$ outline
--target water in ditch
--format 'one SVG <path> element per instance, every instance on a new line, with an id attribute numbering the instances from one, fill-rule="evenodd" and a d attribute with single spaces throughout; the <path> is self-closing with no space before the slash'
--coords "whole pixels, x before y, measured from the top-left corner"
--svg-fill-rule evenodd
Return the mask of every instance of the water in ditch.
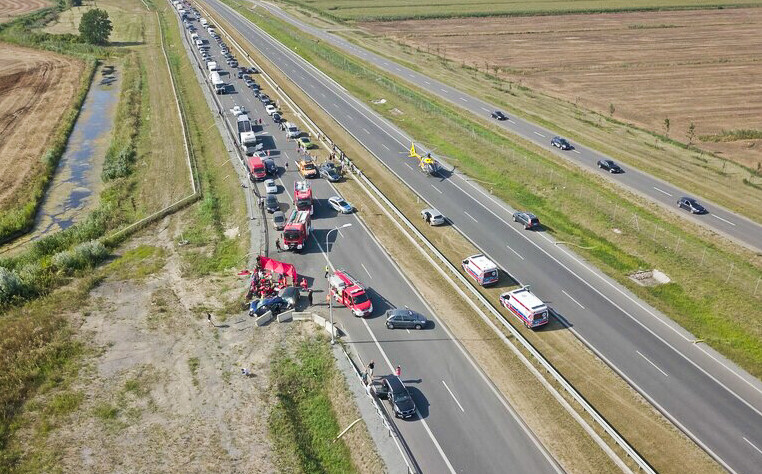
<path id="1" fill-rule="evenodd" d="M 120 72 L 117 68 L 110 74 L 100 66 L 96 71 L 92 84 L 68 141 L 66 150 L 60 160 L 51 184 L 37 214 L 35 227 L 30 236 L 31 240 L 65 229 L 84 218 L 98 204 L 98 196 L 102 188 L 101 174 L 106 152 L 111 140 L 113 125 L 121 87 Z"/>

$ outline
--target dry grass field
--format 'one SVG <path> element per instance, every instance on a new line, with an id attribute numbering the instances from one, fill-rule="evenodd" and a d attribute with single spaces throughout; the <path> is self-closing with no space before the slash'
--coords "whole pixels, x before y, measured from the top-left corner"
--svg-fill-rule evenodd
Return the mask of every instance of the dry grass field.
<path id="1" fill-rule="evenodd" d="M 7 21 L 20 15 L 52 5 L 51 0 L 0 0 L 0 23 Z"/>
<path id="2" fill-rule="evenodd" d="M 762 17 L 762 9 L 742 9 L 617 13 L 604 14 L 500 18 L 471 18 L 364 23 L 364 27 L 376 34 L 385 35 L 422 50 L 441 54 L 458 63 L 485 69 L 517 83 L 610 116 L 612 104 L 614 118 L 664 134 L 666 117 L 670 120 L 669 136 L 686 143 L 689 124 L 694 122 L 696 136 L 718 134 L 725 130 L 762 130 L 762 84 L 757 78 L 762 75 L 762 33 L 759 28 Z M 754 169 L 762 162 L 762 140 L 705 142 L 702 146 Z"/>
<path id="3" fill-rule="evenodd" d="M 4 44 L 0 50 L 0 171 L 0 209 L 5 209 L 17 199 L 24 190 L 25 185 L 45 166 L 40 159 L 62 116 L 67 109 L 77 90 L 84 65 L 77 59 L 40 50 L 30 49 Z"/>

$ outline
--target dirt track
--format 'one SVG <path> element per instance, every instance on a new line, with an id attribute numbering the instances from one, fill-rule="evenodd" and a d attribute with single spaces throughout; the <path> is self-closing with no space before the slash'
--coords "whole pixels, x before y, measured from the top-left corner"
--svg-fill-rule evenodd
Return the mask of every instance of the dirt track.
<path id="1" fill-rule="evenodd" d="M 0 0 L 0 22 L 4 22 L 16 16 L 53 5 L 51 1 L 43 0 Z"/>
<path id="2" fill-rule="evenodd" d="M 3 44 L 0 50 L 0 171 L 0 210 L 14 203 L 25 187 L 42 168 L 41 158 L 51 137 L 62 116 L 69 106 L 76 92 L 83 66 L 79 60 L 52 53 Z"/>
<path id="3" fill-rule="evenodd" d="M 697 136 L 735 129 L 762 129 L 762 85 L 757 79 L 762 73 L 762 36 L 758 26 L 762 20 L 762 8 L 744 9 L 627 13 L 506 18 L 483 18 L 365 23 L 364 27 L 375 33 L 389 36 L 426 51 L 443 55 L 457 62 L 495 72 L 518 83 L 608 115 L 613 104 L 615 118 L 664 134 L 664 118 L 670 118 L 669 136 L 685 142 L 690 121 L 695 123 Z M 762 158 L 762 139 L 704 145 L 754 169 Z"/>

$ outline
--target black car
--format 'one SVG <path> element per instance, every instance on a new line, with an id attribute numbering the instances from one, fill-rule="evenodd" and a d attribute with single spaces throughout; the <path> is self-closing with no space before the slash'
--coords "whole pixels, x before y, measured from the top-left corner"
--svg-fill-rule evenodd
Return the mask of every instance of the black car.
<path id="1" fill-rule="evenodd" d="M 277 124 L 281 122 L 282 120 L 282 119 L 280 115 L 281 114 L 275 113 L 272 116 L 272 118 L 273 122 Z"/>
<path id="2" fill-rule="evenodd" d="M 249 316 L 260 316 L 271 310 L 273 316 L 275 316 L 287 309 L 289 305 L 287 301 L 280 297 L 274 297 L 270 298 L 266 298 L 261 300 L 255 300 L 250 303 Z"/>
<path id="3" fill-rule="evenodd" d="M 333 162 L 325 162 L 319 166 L 318 170 L 321 177 L 331 182 L 338 182 L 341 178 Z"/>
<path id="4" fill-rule="evenodd" d="M 238 61 L 233 59 L 228 61 L 228 65 L 233 68 L 239 67 L 238 66 Z"/>
<path id="5" fill-rule="evenodd" d="M 265 207 L 268 213 L 272 213 L 280 209 L 279 203 L 276 196 L 273 194 L 268 194 L 265 198 Z"/>
<path id="6" fill-rule="evenodd" d="M 256 68 L 252 67 L 248 67 L 247 69 L 246 67 L 247 73 L 252 74 L 257 74 L 258 72 L 258 70 Z"/>
<path id="7" fill-rule="evenodd" d="M 540 221 L 533 213 L 520 211 L 513 214 L 513 218 L 514 222 L 520 222 L 527 230 L 536 228 L 540 226 Z"/>
<path id="8" fill-rule="evenodd" d="M 501 111 L 496 110 L 492 112 L 491 117 L 497 120 L 501 121 L 508 120 L 508 117 Z"/>
<path id="9" fill-rule="evenodd" d="M 243 79 L 245 73 L 244 72 L 240 67 L 239 70 L 237 72 L 237 78 L 239 79 Z"/>
<path id="10" fill-rule="evenodd" d="M 264 158 L 262 161 L 265 166 L 266 172 L 267 174 L 272 175 L 274 176 L 277 172 L 277 167 L 274 160 L 271 158 Z"/>
<path id="11" fill-rule="evenodd" d="M 406 308 L 399 308 L 386 311 L 386 325 L 388 329 L 402 328 L 407 329 L 422 329 L 428 325 L 428 320 L 421 314 Z"/>
<path id="12" fill-rule="evenodd" d="M 705 214 L 709 212 L 695 199 L 688 197 L 682 197 L 676 202 L 679 208 L 687 210 L 693 214 Z"/>
<path id="13" fill-rule="evenodd" d="M 623 173 L 623 169 L 616 163 L 612 160 L 605 159 L 607 160 L 599 160 L 596 165 L 601 169 L 608 171 L 611 173 Z"/>
<path id="14" fill-rule="evenodd" d="M 258 98 L 263 104 L 264 105 L 268 105 L 272 102 L 268 95 L 264 94 L 260 94 Z"/>
<path id="15" fill-rule="evenodd" d="M 560 137 L 556 136 L 551 141 L 551 145 L 555 147 L 559 148 L 562 150 L 570 150 L 574 148 L 565 138 Z"/>
<path id="16" fill-rule="evenodd" d="M 395 417 L 402 418 L 409 418 L 414 416 L 416 412 L 416 406 L 409 392 L 400 379 L 394 375 L 389 375 L 384 378 L 384 387 L 387 392 L 387 399 L 394 413 Z"/>

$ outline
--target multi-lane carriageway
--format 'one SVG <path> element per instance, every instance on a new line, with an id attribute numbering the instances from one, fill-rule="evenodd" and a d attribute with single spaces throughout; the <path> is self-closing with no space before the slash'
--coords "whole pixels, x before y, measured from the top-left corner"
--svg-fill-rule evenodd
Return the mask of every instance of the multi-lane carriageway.
<path id="1" fill-rule="evenodd" d="M 444 179 L 430 179 L 416 171 L 404 157 L 412 139 L 348 94 L 346 90 L 218 0 L 204 0 L 204 4 L 223 18 L 265 57 L 284 72 L 299 87 L 423 199 L 446 214 L 462 233 L 520 282 L 532 285 L 535 293 L 553 304 L 563 323 L 662 412 L 728 469 L 739 472 L 757 472 L 762 462 L 762 384 L 673 323 L 665 316 L 555 242 L 544 233 L 528 233 L 511 224 L 511 210 L 459 173 Z"/>
<path id="2" fill-rule="evenodd" d="M 328 261 L 333 267 L 346 269 L 369 286 L 374 306 L 373 317 L 365 319 L 352 317 L 346 310 L 335 308 L 336 320 L 348 335 L 348 341 L 364 362 L 376 360 L 376 374 L 388 374 L 399 364 L 402 368 L 402 379 L 406 381 L 420 411 L 415 419 L 396 423 L 423 472 L 504 472 L 506 465 L 517 472 L 547 473 L 562 472 L 561 468 L 512 409 L 400 272 L 396 266 L 355 215 L 338 215 L 327 204 L 327 198 L 338 193 L 327 181 L 310 180 L 316 198 L 312 237 L 302 254 L 284 253 L 273 255 L 277 259 L 294 264 L 301 275 L 307 275 L 319 299 L 325 296 L 324 267 Z M 226 74 L 223 79 L 236 89 L 230 94 L 217 96 L 232 129 L 236 127 L 235 118 L 228 111 L 236 105 L 244 106 L 252 118 L 263 118 L 263 124 L 254 127 L 281 171 L 277 181 L 280 186 L 277 196 L 283 208 L 290 207 L 294 182 L 300 178 L 295 165 L 299 156 L 293 141 L 288 141 L 266 113 L 263 106 L 241 80 Z M 424 314 L 434 322 L 433 328 L 421 331 L 389 330 L 385 328 L 383 313 L 391 307 L 408 307 Z M 222 61 L 219 45 L 199 28 L 199 36 L 209 42 L 212 57 Z M 327 235 L 328 231 L 346 223 L 353 225 Z M 200 59 L 194 50 L 194 63 L 200 67 Z M 270 225 L 269 218 L 260 225 Z M 290 172 L 284 166 L 288 160 Z"/>

